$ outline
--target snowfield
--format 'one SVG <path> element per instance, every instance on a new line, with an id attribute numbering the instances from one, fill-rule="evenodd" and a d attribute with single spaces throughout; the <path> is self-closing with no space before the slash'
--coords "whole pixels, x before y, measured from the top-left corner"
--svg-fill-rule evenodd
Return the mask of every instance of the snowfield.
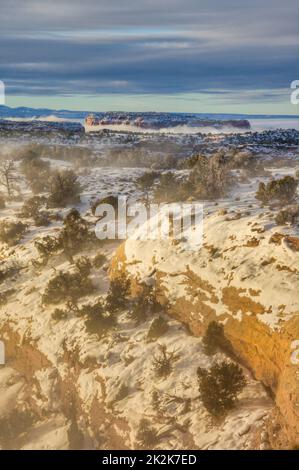
<path id="1" fill-rule="evenodd" d="M 48 211 L 54 216 L 47 227 L 36 227 L 31 218 L 25 219 L 28 229 L 19 243 L 11 247 L 0 241 L 0 270 L 15 267 L 14 275 L 1 280 L 0 294 L 12 289 L 7 302 L 0 305 L 0 337 L 6 348 L 6 366 L 0 366 L 0 427 L 11 423 L 11 435 L 0 435 L 0 445 L 4 448 L 29 449 L 116 449 L 143 448 L 137 433 L 143 419 L 149 422 L 155 435 L 155 449 L 257 449 L 282 448 L 289 445 L 287 428 L 293 426 L 292 402 L 298 388 L 292 380 L 294 368 L 275 360 L 275 349 L 291 323 L 299 319 L 298 270 L 297 228 L 287 225 L 280 227 L 275 223 L 273 210 L 257 203 L 255 195 L 259 182 L 287 175 L 295 175 L 295 151 L 291 144 L 282 148 L 275 140 L 269 153 L 268 139 L 274 139 L 275 130 L 262 136 L 252 133 L 210 136 L 156 135 L 143 136 L 118 133 L 92 135 L 48 137 L 46 132 L 38 130 L 44 134 L 35 136 L 31 141 L 44 145 L 41 157 L 57 170 L 75 168 L 82 188 L 81 201 L 75 206 L 90 224 L 92 231 L 97 219 L 91 214 L 90 203 L 100 197 L 122 195 L 133 201 L 145 197 L 135 181 L 152 166 L 136 165 L 101 165 L 101 160 L 111 146 L 129 147 L 139 143 L 141 147 L 158 138 L 163 144 L 171 142 L 183 148 L 180 159 L 192 149 L 206 148 L 207 153 L 235 142 L 257 148 L 262 158 L 271 161 L 263 175 L 244 180 L 240 171 L 236 170 L 237 184 L 227 198 L 214 201 L 193 201 L 204 203 L 204 231 L 203 246 L 195 250 L 185 250 L 183 243 L 166 240 L 133 240 L 104 242 L 100 247 L 83 249 L 74 259 L 85 254 L 92 262 L 99 251 L 106 256 L 106 263 L 100 269 L 93 266 L 90 277 L 95 291 L 77 302 L 79 306 L 106 296 L 110 280 L 119 272 L 125 272 L 139 286 L 149 281 L 159 288 L 169 305 L 169 313 L 154 313 L 136 325 L 126 308 L 117 313 L 117 325 L 101 336 L 88 331 L 83 317 L 70 309 L 65 318 L 55 319 L 53 313 L 57 307 L 65 309 L 65 304 L 44 305 L 41 298 L 49 281 L 59 271 L 72 271 L 72 266 L 62 253 L 55 255 L 43 266 L 34 242 L 46 236 L 59 234 L 62 228 L 62 219 L 74 205 Z M 223 360 L 239 362 L 246 377 L 246 386 L 240 395 L 235 408 L 219 419 L 213 418 L 204 407 L 199 395 L 197 367 L 206 369 Z M 243 346 L 237 345 L 238 327 L 227 330 L 238 354 L 233 358 L 222 351 L 211 357 L 205 354 L 200 334 L 212 318 L 228 329 L 230 323 L 239 324 L 239 341 Z M 92 148 L 93 165 L 80 167 L 70 156 L 58 158 L 51 148 L 55 139 L 58 146 Z M 25 199 L 33 196 L 24 178 L 19 172 L 20 198 L 9 201 L 0 212 L 1 220 L 16 220 Z M 169 376 L 158 378 L 152 364 L 162 345 L 175 356 Z M 278 401 L 269 393 L 274 381 L 286 368 L 289 390 L 283 390 Z M 157 316 L 162 316 L 168 328 L 158 339 L 152 339 L 147 336 L 152 323 Z M 265 361 L 263 365 L 262 346 L 250 333 L 249 320 L 268 332 L 264 347 Z M 2 137 L 5 156 L 20 145 L 20 135 Z M 246 357 L 247 340 L 256 349 L 256 362 L 252 359 L 249 345 Z M 189 169 L 173 168 L 177 176 L 188 174 Z M 281 425 L 280 416 L 284 409 L 288 424 Z M 290 132 L 280 131 L 280 139 L 289 138 Z M 24 133 L 22 143 L 28 144 L 28 136 Z M 267 347 L 272 350 L 267 363 Z M 283 347 L 288 352 L 288 337 Z M 249 338 L 242 337 L 244 328 Z"/>

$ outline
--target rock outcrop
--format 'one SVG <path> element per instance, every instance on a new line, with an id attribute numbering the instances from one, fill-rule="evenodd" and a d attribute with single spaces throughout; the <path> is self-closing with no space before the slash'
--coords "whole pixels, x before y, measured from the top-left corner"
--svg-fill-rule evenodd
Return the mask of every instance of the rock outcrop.
<path id="1" fill-rule="evenodd" d="M 279 232 L 267 215 L 241 214 L 237 216 L 221 211 L 206 218 L 204 224 L 204 244 L 198 251 L 185 251 L 177 240 L 167 241 L 148 241 L 128 240 L 119 249 L 114 259 L 111 270 L 112 277 L 125 273 L 132 279 L 132 294 L 146 283 L 151 282 L 160 301 L 167 303 L 168 312 L 188 326 L 195 335 L 202 335 L 211 321 L 217 321 L 224 325 L 225 334 L 232 344 L 234 352 L 243 363 L 247 365 L 272 393 L 280 413 L 280 422 L 287 432 L 290 448 L 299 444 L 299 394 L 298 365 L 291 358 L 295 341 L 299 339 L 299 319 L 298 238 Z"/>

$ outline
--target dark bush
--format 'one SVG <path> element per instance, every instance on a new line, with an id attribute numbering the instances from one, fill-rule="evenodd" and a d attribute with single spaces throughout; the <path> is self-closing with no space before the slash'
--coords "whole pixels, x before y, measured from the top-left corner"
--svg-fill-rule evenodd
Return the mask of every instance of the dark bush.
<path id="1" fill-rule="evenodd" d="M 47 263 L 48 259 L 61 248 L 61 244 L 59 238 L 53 237 L 48 235 L 44 237 L 40 240 L 35 240 L 34 244 L 39 253 L 43 259 L 44 262 Z"/>
<path id="2" fill-rule="evenodd" d="M 57 274 L 49 281 L 42 298 L 42 302 L 45 304 L 56 304 L 67 300 L 75 302 L 80 298 L 93 292 L 94 288 L 89 277 L 91 266 L 89 260 L 85 258 L 80 258 L 76 263 L 74 272 L 63 272 L 61 271 Z"/>
<path id="3" fill-rule="evenodd" d="M 106 311 L 105 305 L 101 299 L 98 299 L 95 303 L 91 304 L 87 304 L 83 306 L 80 310 L 80 315 L 85 315 L 85 324 L 86 328 L 89 333 L 95 333 L 101 336 L 101 335 L 106 333 L 106 331 L 112 328 L 116 325 L 116 320 L 114 316 L 111 312 Z"/>
<path id="4" fill-rule="evenodd" d="M 4 243 L 6 243 L 10 246 L 14 246 L 15 245 L 20 241 L 27 229 L 27 225 L 20 222 L 13 222 L 5 220 L 0 223 L 0 241 Z"/>
<path id="5" fill-rule="evenodd" d="M 153 428 L 148 420 L 144 419 L 142 419 L 139 424 L 138 429 L 136 436 L 137 441 L 146 449 L 151 449 L 153 448 L 158 444 L 159 440 L 158 432 Z"/>
<path id="6" fill-rule="evenodd" d="M 73 255 L 82 249 L 82 248 L 90 239 L 88 227 L 88 223 L 81 217 L 79 211 L 73 208 L 65 218 L 63 228 L 59 236 L 59 243 L 64 252 L 70 261 L 73 262 Z"/>
<path id="7" fill-rule="evenodd" d="M 209 325 L 203 338 L 203 342 L 204 350 L 207 355 L 214 355 L 218 350 L 231 351 L 231 347 L 230 343 L 226 337 L 225 337 L 223 325 L 221 325 L 214 321 L 212 321 Z"/>
<path id="8" fill-rule="evenodd" d="M 157 377 L 161 378 L 165 378 L 172 372 L 174 364 L 178 359 L 179 358 L 178 354 L 174 351 L 170 352 L 167 351 L 167 349 L 166 345 L 162 344 L 160 345 L 159 346 L 159 351 L 158 355 L 154 356 L 153 361 L 153 370 L 154 370 Z"/>
<path id="9" fill-rule="evenodd" d="M 81 187 L 75 174 L 72 170 L 64 170 L 60 171 L 56 171 L 50 176 L 49 181 L 49 190 L 48 207 L 64 207 L 69 204 L 78 203 L 80 202 Z"/>
<path id="10" fill-rule="evenodd" d="M 55 308 L 55 309 L 51 316 L 52 316 L 52 319 L 56 321 L 59 321 L 63 319 L 67 318 L 67 312 L 64 310 L 59 308 Z"/>
<path id="11" fill-rule="evenodd" d="M 6 200 L 4 195 L 0 193 L 0 209 L 5 209 L 6 205 Z"/>
<path id="12" fill-rule="evenodd" d="M 20 168 L 24 174 L 32 191 L 36 194 L 48 191 L 49 187 L 48 185 L 50 172 L 50 166 L 49 162 L 41 159 L 36 151 L 30 149 L 24 156 L 21 163 Z"/>
<path id="13" fill-rule="evenodd" d="M 168 172 L 161 175 L 155 188 L 154 195 L 154 199 L 158 202 L 162 201 L 163 202 L 171 202 L 179 200 L 181 196 L 180 192 L 180 188 L 181 184 L 177 177 L 172 172 Z"/>
<path id="14" fill-rule="evenodd" d="M 288 208 L 283 209 L 276 215 L 275 220 L 277 225 L 283 225 L 288 224 L 295 225 L 298 223 L 299 211 L 299 207 L 297 204 L 296 206 L 286 207 Z"/>
<path id="15" fill-rule="evenodd" d="M 151 287 L 145 286 L 142 292 L 135 300 L 129 313 L 129 317 L 137 323 L 137 324 L 143 321 L 145 321 L 148 314 L 154 314 L 162 311 L 163 308 L 156 298 L 156 294 L 155 290 Z"/>
<path id="16" fill-rule="evenodd" d="M 37 196 L 33 196 L 25 201 L 22 208 L 20 213 L 20 217 L 28 218 L 33 217 L 35 217 L 39 212 L 41 208 L 45 205 L 46 199 L 45 197 Z"/>
<path id="17" fill-rule="evenodd" d="M 99 253 L 94 257 L 93 262 L 94 267 L 98 269 L 102 267 L 107 261 L 107 259 L 105 255 L 101 253 Z"/>
<path id="18" fill-rule="evenodd" d="M 125 276 L 121 276 L 111 280 L 110 285 L 106 299 L 106 307 L 109 312 L 114 312 L 122 308 L 126 308 L 128 302 L 128 298 L 130 293 L 130 281 Z"/>
<path id="19" fill-rule="evenodd" d="M 7 265 L 7 264 L 0 268 L 0 284 L 6 280 L 14 276 L 20 271 L 21 267 L 18 263 L 12 262 L 11 263 Z"/>
<path id="20" fill-rule="evenodd" d="M 264 182 L 259 183 L 258 191 L 256 193 L 256 198 L 264 204 L 268 204 L 272 202 L 277 202 L 281 204 L 287 204 L 293 202 L 296 196 L 296 192 L 298 184 L 298 181 L 294 178 L 290 176 L 286 176 L 278 180 L 271 180 L 268 184 L 262 183 Z"/>
<path id="21" fill-rule="evenodd" d="M 224 197 L 232 186 L 233 184 L 233 178 L 231 172 L 230 160 L 222 153 L 217 153 L 210 157 L 202 156 L 204 155 L 199 156 L 196 163 L 191 171 L 189 178 L 184 187 L 187 194 L 202 199 L 212 199 Z"/>
<path id="22" fill-rule="evenodd" d="M 154 171 L 150 171 L 145 173 L 137 179 L 136 183 L 140 190 L 145 192 L 146 194 L 147 202 L 149 198 L 149 191 L 152 189 L 155 182 L 158 178 L 160 174 L 159 172 Z"/>
<path id="23" fill-rule="evenodd" d="M 46 211 L 41 211 L 38 213 L 33 217 L 34 223 L 36 227 L 47 226 L 49 225 L 51 221 L 49 215 Z"/>
<path id="24" fill-rule="evenodd" d="M 111 205 L 117 213 L 118 209 L 118 198 L 115 196 L 111 195 L 104 198 L 100 198 L 92 201 L 90 204 L 92 214 L 94 215 L 96 214 L 96 210 L 99 205 L 106 204 Z"/>
<path id="25" fill-rule="evenodd" d="M 246 384 L 245 377 L 241 368 L 236 364 L 230 363 L 223 361 L 222 363 L 213 365 L 208 371 L 199 367 L 198 370 L 199 390 L 203 404 L 209 413 L 215 416 L 220 416 L 235 406 L 238 394 L 242 391 Z"/>

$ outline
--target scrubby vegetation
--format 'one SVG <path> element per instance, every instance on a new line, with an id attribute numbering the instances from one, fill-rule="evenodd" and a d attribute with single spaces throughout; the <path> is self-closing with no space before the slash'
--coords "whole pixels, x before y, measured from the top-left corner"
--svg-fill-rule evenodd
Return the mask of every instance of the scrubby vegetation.
<path id="1" fill-rule="evenodd" d="M 95 333 L 101 335 L 116 325 L 116 319 L 113 313 L 107 311 L 105 304 L 101 299 L 99 299 L 91 304 L 87 304 L 83 306 L 80 310 L 80 314 L 83 314 L 85 317 L 85 324 L 86 328 L 89 333 Z"/>
<path id="2" fill-rule="evenodd" d="M 94 257 L 93 262 L 93 264 L 95 268 L 100 269 L 107 261 L 107 259 L 105 255 L 101 253 L 99 253 Z"/>
<path id="3" fill-rule="evenodd" d="M 58 251 L 61 247 L 60 241 L 58 237 L 48 236 L 43 237 L 41 240 L 35 240 L 34 244 L 39 253 L 42 258 L 42 260 L 43 264 L 47 264 L 48 261 L 51 256 Z"/>
<path id="4" fill-rule="evenodd" d="M 159 179 L 154 192 L 154 197 L 155 201 L 160 202 L 169 202 L 176 201 L 180 199 L 181 188 L 181 183 L 179 182 L 177 177 L 172 172 L 162 173 Z"/>
<path id="5" fill-rule="evenodd" d="M 222 153 L 217 153 L 210 157 L 199 156 L 196 163 L 192 169 L 187 183 L 184 190 L 189 191 L 190 195 L 203 199 L 213 199 L 223 197 L 227 194 L 233 183 L 233 178 L 231 172 L 231 167 L 229 159 Z"/>
<path id="6" fill-rule="evenodd" d="M 299 212 L 299 206 L 297 205 L 293 205 L 279 211 L 275 218 L 276 224 L 279 225 L 285 225 L 287 224 L 294 225 L 298 224 Z"/>
<path id="7" fill-rule="evenodd" d="M 53 172 L 49 179 L 48 189 L 49 193 L 48 203 L 49 207 L 63 207 L 67 205 L 80 202 L 80 194 L 82 189 L 78 181 L 76 174 L 71 170 L 62 170 Z"/>
<path id="8" fill-rule="evenodd" d="M 30 187 L 30 188 L 34 194 L 37 194 L 48 191 L 49 188 L 48 183 L 50 172 L 50 162 L 40 159 L 38 152 L 32 149 L 28 149 L 23 156 L 20 167 L 21 170 L 25 176 Z"/>
<path id="9" fill-rule="evenodd" d="M 44 206 L 46 202 L 46 198 L 41 196 L 33 196 L 25 201 L 23 205 L 20 213 L 20 217 L 28 218 L 33 217 L 34 217 L 39 213 L 40 209 Z"/>
<path id="10" fill-rule="evenodd" d="M 58 321 L 62 320 L 63 319 L 67 318 L 67 311 L 64 310 L 60 308 L 55 308 L 55 309 L 51 315 L 53 320 Z"/>
<path id="11" fill-rule="evenodd" d="M 83 218 L 82 218 L 78 210 L 72 209 L 67 215 L 63 221 L 63 227 L 58 236 L 46 236 L 39 240 L 35 240 L 35 245 L 42 259 L 43 264 L 46 264 L 51 256 L 60 251 L 63 252 L 68 260 L 73 263 L 75 254 L 79 253 L 82 249 L 92 243 L 97 241 L 96 237 L 89 231 L 89 223 Z"/>
<path id="12" fill-rule="evenodd" d="M 14 260 L 9 260 L 8 262 L 1 264 L 0 271 L 0 284 L 6 280 L 16 275 L 22 268 L 22 267 L 19 263 Z"/>
<path id="13" fill-rule="evenodd" d="M 294 201 L 296 196 L 296 192 L 298 185 L 298 181 L 291 176 L 286 176 L 282 178 L 277 180 L 271 180 L 268 184 L 261 182 L 259 185 L 258 190 L 256 194 L 256 199 L 260 201 L 264 204 L 270 204 L 275 202 L 281 204 L 289 204 Z"/>
<path id="14" fill-rule="evenodd" d="M 49 281 L 42 298 L 42 302 L 45 304 L 57 304 L 61 302 L 71 300 L 69 301 L 75 302 L 80 298 L 93 292 L 94 288 L 90 279 L 89 276 L 91 269 L 91 264 L 87 257 L 80 257 L 75 264 L 75 268 L 73 272 L 66 272 L 60 271 Z"/>
<path id="15" fill-rule="evenodd" d="M 225 337 L 223 325 L 221 325 L 214 321 L 208 324 L 208 327 L 203 338 L 203 344 L 204 350 L 207 355 L 214 355 L 218 350 L 222 350 L 227 352 L 231 352 L 231 345 L 228 339 Z"/>
<path id="16" fill-rule="evenodd" d="M 139 424 L 136 436 L 137 443 L 138 441 L 144 449 L 152 449 L 158 444 L 159 440 L 158 432 L 153 428 L 149 420 L 145 419 L 142 419 Z"/>
<path id="17" fill-rule="evenodd" d="M 137 297 L 132 304 L 132 307 L 129 313 L 129 317 L 133 320 L 138 324 L 146 320 L 147 316 L 163 311 L 164 309 L 160 303 L 158 302 L 156 293 L 154 288 L 150 286 L 144 286 L 142 291 Z"/>
<path id="18" fill-rule="evenodd" d="M 112 280 L 111 280 L 109 289 L 107 294 L 106 301 L 106 306 L 109 312 L 115 312 L 118 310 L 127 306 L 128 299 L 130 292 L 130 281 L 125 276 L 121 276 Z"/>
<path id="19" fill-rule="evenodd" d="M 149 191 L 152 189 L 155 182 L 158 178 L 159 176 L 159 172 L 154 171 L 150 171 L 145 173 L 137 179 L 136 183 L 137 185 L 141 190 L 142 191 L 146 193 L 147 202 L 149 198 Z"/>
<path id="20" fill-rule="evenodd" d="M 64 219 L 63 228 L 59 236 L 59 243 L 62 249 L 69 260 L 73 263 L 73 256 L 81 250 L 90 240 L 89 232 L 88 228 L 88 224 L 85 219 L 82 218 L 78 210 L 72 209 Z"/>
<path id="21" fill-rule="evenodd" d="M 91 201 L 90 205 L 92 214 L 95 215 L 96 215 L 96 211 L 97 207 L 103 204 L 107 204 L 112 206 L 116 212 L 117 215 L 118 205 L 118 198 L 115 196 L 111 195 L 104 198 L 99 198 Z"/>
<path id="22" fill-rule="evenodd" d="M 20 217 L 25 218 L 33 218 L 34 222 L 36 226 L 45 226 L 49 225 L 50 221 L 49 215 L 46 211 L 41 209 L 45 207 L 46 203 L 46 197 L 42 196 L 33 196 L 24 202 L 23 206 L 19 215 Z"/>
<path id="23" fill-rule="evenodd" d="M 246 384 L 245 376 L 241 368 L 236 364 L 223 361 L 219 364 L 214 364 L 208 371 L 199 367 L 197 371 L 199 383 L 199 389 L 202 402 L 208 412 L 217 417 L 224 414 L 235 406 L 239 393 L 242 391 Z"/>
<path id="24" fill-rule="evenodd" d="M 12 198 L 12 197 L 17 189 L 18 189 L 16 185 L 18 178 L 16 174 L 16 170 L 14 161 L 12 160 L 2 160 L 4 161 L 0 161 L 0 186 L 4 187 L 7 194 L 8 198 Z"/>
<path id="25" fill-rule="evenodd" d="M 5 197 L 1 192 L 0 195 L 0 209 L 5 209 L 6 205 L 6 201 Z"/>
<path id="26" fill-rule="evenodd" d="M 17 244 L 22 238 L 27 229 L 27 225 L 22 223 L 23 222 L 14 222 L 6 220 L 4 220 L 0 222 L 0 241 L 9 245 L 9 246 L 13 246 Z"/>
<path id="27" fill-rule="evenodd" d="M 160 344 L 158 347 L 159 351 L 157 355 L 154 356 L 153 361 L 153 369 L 155 373 L 158 378 L 165 378 L 171 373 L 173 369 L 174 363 L 178 360 L 179 356 L 176 351 L 167 351 L 167 348 L 165 344 Z"/>
<path id="28" fill-rule="evenodd" d="M 191 168 L 189 176 L 180 178 L 176 176 L 171 172 L 165 173 L 161 175 L 155 189 L 154 195 L 155 201 L 164 201 L 169 202 L 186 200 L 190 198 L 207 199 L 215 199 L 226 196 L 233 185 L 235 181 L 232 175 L 232 161 L 222 152 L 218 152 L 211 156 L 198 155 L 192 157 L 186 165 Z"/>

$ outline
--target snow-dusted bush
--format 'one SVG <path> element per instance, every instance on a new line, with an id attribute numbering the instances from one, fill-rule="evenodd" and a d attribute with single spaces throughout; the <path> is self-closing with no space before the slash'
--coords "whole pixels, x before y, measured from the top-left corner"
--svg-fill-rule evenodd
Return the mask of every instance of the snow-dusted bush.
<path id="1" fill-rule="evenodd" d="M 51 315 L 53 320 L 58 321 L 59 321 L 66 318 L 67 316 L 67 312 L 65 310 L 58 308 L 56 308 Z"/>
<path id="2" fill-rule="evenodd" d="M 142 292 L 138 296 L 132 303 L 132 307 L 129 313 L 129 317 L 138 324 L 146 320 L 148 314 L 152 314 L 150 315 L 163 311 L 163 308 L 156 298 L 156 293 L 154 289 L 150 286 L 144 286 Z"/>
<path id="3" fill-rule="evenodd" d="M 87 258 L 82 258 L 76 262 L 74 272 L 58 272 L 48 283 L 42 298 L 42 302 L 45 304 L 56 304 L 65 301 L 72 300 L 70 301 L 75 302 L 80 298 L 93 292 L 94 288 L 89 276 L 91 268 L 91 264 Z"/>
<path id="4" fill-rule="evenodd" d="M 234 181 L 231 172 L 231 167 L 230 160 L 221 152 L 209 157 L 201 155 L 198 158 L 196 163 L 192 169 L 188 180 L 184 187 L 186 194 L 203 199 L 214 199 L 224 197 L 232 186 Z"/>
<path id="5" fill-rule="evenodd" d="M 6 205 L 6 200 L 4 195 L 0 193 L 0 209 L 5 209 Z"/>
<path id="6" fill-rule="evenodd" d="M 181 199 L 180 188 L 181 184 L 176 176 L 171 172 L 161 174 L 154 191 L 154 197 L 155 201 L 160 202 L 170 202 L 177 201 Z"/>
<path id="7" fill-rule="evenodd" d="M 22 268 L 21 264 L 17 261 L 13 260 L 9 260 L 9 262 L 2 265 L 1 264 L 0 273 L 0 284 L 11 277 L 15 276 Z"/>
<path id="8" fill-rule="evenodd" d="M 59 236 L 59 242 L 61 247 L 68 258 L 73 263 L 73 255 L 77 253 L 90 239 L 89 235 L 88 224 L 81 216 L 78 210 L 72 209 L 69 213 L 65 218 L 63 228 Z"/>
<path id="9" fill-rule="evenodd" d="M 69 204 L 78 203 L 80 202 L 80 194 L 82 189 L 78 181 L 76 174 L 71 170 L 62 170 L 53 172 L 49 179 L 48 188 L 49 192 L 48 205 L 50 207 L 64 207 Z"/>
<path id="10" fill-rule="evenodd" d="M 294 205 L 286 208 L 279 211 L 275 218 L 276 224 L 279 225 L 283 225 L 288 224 L 295 225 L 298 223 L 299 211 L 299 207 L 298 205 Z"/>
<path id="11" fill-rule="evenodd" d="M 158 432 L 154 429 L 156 428 L 152 427 L 150 421 L 146 419 L 142 419 L 139 424 L 136 436 L 136 440 L 140 443 L 143 448 L 147 449 L 151 449 L 155 447 L 158 443 L 159 441 L 159 437 Z"/>
<path id="12" fill-rule="evenodd" d="M 280 204 L 288 204 L 294 201 L 296 196 L 296 192 L 298 185 L 298 181 L 291 176 L 286 176 L 282 178 L 277 180 L 272 180 L 267 184 L 260 182 L 258 189 L 256 193 L 256 198 L 264 204 L 269 204 L 273 202 L 277 202 Z"/>
<path id="13" fill-rule="evenodd" d="M 230 343 L 226 337 L 225 337 L 223 325 L 221 325 L 214 321 L 208 324 L 208 327 L 203 338 L 203 342 L 204 350 L 207 355 L 214 355 L 219 349 L 221 350 L 230 351 L 231 349 Z"/>
<path id="14" fill-rule="evenodd" d="M 158 348 L 159 350 L 158 354 L 154 356 L 153 361 L 153 369 L 155 373 L 158 378 L 165 378 L 171 373 L 173 369 L 174 363 L 178 360 L 179 356 L 175 351 L 167 351 L 167 348 L 165 344 L 159 344 Z"/>
<path id="15" fill-rule="evenodd" d="M 97 301 L 91 304 L 86 304 L 80 309 L 79 314 L 85 316 L 85 324 L 86 328 L 89 333 L 95 333 L 99 335 L 105 334 L 109 329 L 113 328 L 116 324 L 116 319 L 114 315 L 106 310 L 105 304 L 101 299 L 97 299 Z"/>
<path id="16" fill-rule="evenodd" d="M 33 193 L 37 194 L 43 192 L 48 191 L 49 187 L 48 185 L 49 181 L 50 169 L 50 163 L 47 161 L 41 159 L 38 154 L 36 150 L 29 149 L 23 157 L 20 167 L 21 170 L 25 176 L 30 187 Z"/>
<path id="17" fill-rule="evenodd" d="M 20 217 L 28 218 L 33 217 L 35 217 L 39 212 L 41 208 L 45 205 L 46 199 L 45 197 L 39 196 L 33 196 L 25 201 L 23 205 L 20 213 Z"/>
<path id="18" fill-rule="evenodd" d="M 36 227 L 47 226 L 50 224 L 50 219 L 49 214 L 45 211 L 40 211 L 33 217 L 34 223 Z"/>
<path id="19" fill-rule="evenodd" d="M 27 229 L 27 225 L 22 223 L 23 222 L 15 222 L 4 220 L 0 222 L 0 241 L 4 243 L 6 243 L 10 246 L 14 246 L 15 245 L 20 241 Z"/>
<path id="20" fill-rule="evenodd" d="M 109 312 L 114 312 L 122 308 L 125 308 L 127 305 L 130 292 L 130 282 L 128 278 L 124 275 L 111 280 L 109 288 L 106 299 L 106 307 Z"/>
<path id="21" fill-rule="evenodd" d="M 46 264 L 49 258 L 61 248 L 61 246 L 59 238 L 47 235 L 40 240 L 36 240 L 34 243 L 35 246 L 43 260 L 44 264 Z"/>
<path id="22" fill-rule="evenodd" d="M 155 171 L 149 171 L 138 177 L 136 181 L 137 187 L 139 187 L 141 191 L 145 192 L 146 193 L 147 201 L 149 198 L 149 191 L 152 189 L 155 182 L 158 178 L 160 174 L 159 172 Z"/>
<path id="23" fill-rule="evenodd" d="M 49 214 L 45 211 L 40 210 L 46 204 L 46 198 L 43 196 L 33 196 L 24 202 L 23 206 L 19 215 L 20 217 L 29 218 L 33 218 L 34 222 L 36 226 L 45 226 L 49 225 L 50 221 Z"/>
<path id="24" fill-rule="evenodd" d="M 107 259 L 105 255 L 101 253 L 99 253 L 94 257 L 93 262 L 94 267 L 98 269 L 102 267 L 107 261 Z"/>
<path id="25" fill-rule="evenodd" d="M 99 198 L 91 201 L 90 204 L 91 211 L 93 215 L 95 215 L 97 207 L 100 205 L 105 204 L 111 205 L 117 213 L 118 207 L 118 198 L 115 196 L 111 195 L 104 198 Z"/>
<path id="26" fill-rule="evenodd" d="M 240 366 L 236 364 L 224 361 L 219 364 L 214 364 L 208 371 L 199 367 L 197 371 L 199 383 L 199 390 L 203 404 L 210 413 L 215 416 L 220 416 L 235 406 L 239 393 L 242 391 L 246 384 L 245 376 Z"/>

